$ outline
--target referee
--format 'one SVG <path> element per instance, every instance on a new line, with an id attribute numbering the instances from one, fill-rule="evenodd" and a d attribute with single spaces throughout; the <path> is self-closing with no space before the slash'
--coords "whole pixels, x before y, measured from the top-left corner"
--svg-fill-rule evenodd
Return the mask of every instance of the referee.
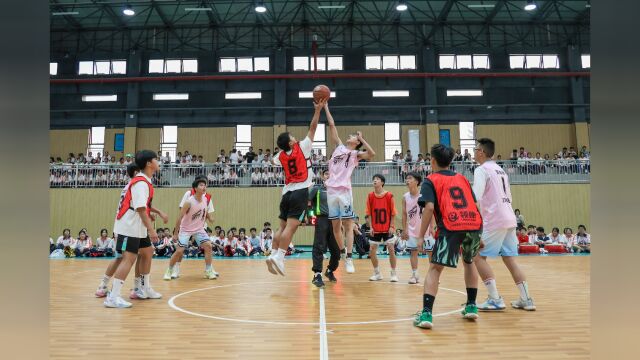
<path id="1" fill-rule="evenodd" d="M 328 246 L 331 256 L 325 275 L 330 282 L 336 282 L 337 280 L 333 273 L 339 267 L 340 251 L 332 230 L 331 224 L 327 217 L 328 216 L 327 193 L 325 183 L 329 176 L 329 171 L 326 169 L 321 171 L 323 184 L 312 187 L 309 192 L 309 205 L 311 208 L 308 215 L 316 215 L 316 221 L 314 239 L 312 254 L 313 263 L 312 270 L 314 274 L 312 283 L 319 288 L 325 287 L 322 278 L 322 272 L 324 255 Z"/>

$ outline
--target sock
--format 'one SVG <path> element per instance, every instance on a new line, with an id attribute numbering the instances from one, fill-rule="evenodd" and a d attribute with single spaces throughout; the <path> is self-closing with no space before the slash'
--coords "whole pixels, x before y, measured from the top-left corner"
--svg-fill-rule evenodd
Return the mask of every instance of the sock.
<path id="1" fill-rule="evenodd" d="M 497 290 L 496 283 L 495 279 L 491 278 L 484 281 L 484 284 L 486 287 L 490 297 L 493 299 L 497 299 L 500 297 L 498 292 Z"/>
<path id="2" fill-rule="evenodd" d="M 346 257 L 348 258 L 352 258 L 352 253 L 347 253 Z"/>
<path id="3" fill-rule="evenodd" d="M 112 289 L 110 293 L 109 292 L 109 297 L 113 299 L 120 297 L 121 289 L 125 281 L 115 278 L 113 282 Z"/>
<path id="4" fill-rule="evenodd" d="M 278 249 L 277 254 L 278 257 L 283 259 L 285 257 L 286 253 L 286 249 Z"/>
<path id="5" fill-rule="evenodd" d="M 134 278 L 134 290 L 137 290 L 142 288 L 142 278 L 139 276 Z"/>
<path id="6" fill-rule="evenodd" d="M 150 274 L 144 274 L 146 275 L 141 275 L 142 283 L 142 285 L 143 289 L 148 290 L 150 287 Z"/>
<path id="7" fill-rule="evenodd" d="M 103 277 L 101 284 L 101 286 L 107 286 L 107 283 L 108 285 L 110 278 L 111 280 L 111 277 L 105 274 Z"/>
<path id="8" fill-rule="evenodd" d="M 176 262 L 176 264 L 174 266 L 179 268 L 181 263 L 182 262 Z"/>
<path id="9" fill-rule="evenodd" d="M 416 278 L 418 277 L 418 273 L 417 269 L 412 269 L 412 276 Z"/>
<path id="10" fill-rule="evenodd" d="M 379 270 L 379 267 L 374 267 L 374 271 L 377 275 L 380 271 Z"/>
<path id="11" fill-rule="evenodd" d="M 467 294 L 467 304 L 475 304 L 476 302 L 476 298 L 478 290 L 477 288 L 466 288 Z"/>
<path id="12" fill-rule="evenodd" d="M 167 268 L 171 271 L 173 271 L 174 267 L 177 267 L 177 262 L 174 266 L 170 266 Z"/>
<path id="13" fill-rule="evenodd" d="M 423 294 L 423 311 L 432 312 L 433 305 L 435 300 L 435 296 L 428 294 Z"/>
<path id="14" fill-rule="evenodd" d="M 315 272 L 314 276 L 320 276 L 323 275 L 319 272 Z"/>
<path id="15" fill-rule="evenodd" d="M 522 300 L 526 300 L 530 297 L 529 294 L 528 289 L 528 285 L 526 281 L 516 284 L 517 287 L 520 293 L 520 296 Z"/>
<path id="16" fill-rule="evenodd" d="M 206 271 L 208 271 L 212 270 L 212 265 L 206 265 L 205 268 Z"/>

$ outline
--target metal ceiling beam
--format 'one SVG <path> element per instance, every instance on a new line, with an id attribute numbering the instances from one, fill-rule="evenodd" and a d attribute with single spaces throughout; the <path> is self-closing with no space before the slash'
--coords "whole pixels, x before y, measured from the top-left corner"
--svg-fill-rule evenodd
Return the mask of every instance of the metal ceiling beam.
<path id="1" fill-rule="evenodd" d="M 456 0 L 448 0 L 443 7 L 440 12 L 434 24 L 426 38 L 426 41 L 429 41 L 435 34 L 438 29 L 441 28 L 447 17 L 455 1 Z"/>

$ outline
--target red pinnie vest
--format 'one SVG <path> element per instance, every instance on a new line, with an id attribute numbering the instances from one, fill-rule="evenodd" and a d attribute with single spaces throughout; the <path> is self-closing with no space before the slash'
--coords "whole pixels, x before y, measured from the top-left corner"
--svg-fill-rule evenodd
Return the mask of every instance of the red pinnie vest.
<path id="1" fill-rule="evenodd" d="M 285 184 L 294 183 L 301 183 L 306 181 L 308 177 L 308 168 L 307 161 L 298 143 L 295 143 L 293 147 L 291 154 L 287 155 L 285 151 L 280 151 L 279 155 L 279 159 L 284 171 L 285 177 Z"/>
<path id="2" fill-rule="evenodd" d="M 154 187 L 147 179 L 142 176 L 137 176 L 133 178 L 122 192 L 117 215 L 117 219 L 121 219 L 128 210 L 134 210 L 131 206 L 131 198 L 132 200 L 131 188 L 137 183 L 141 181 L 146 182 L 149 187 L 149 195 L 146 206 L 146 212 L 148 216 L 151 214 L 151 207 L 152 201 L 154 194 Z"/>
<path id="3" fill-rule="evenodd" d="M 208 193 L 205 193 L 204 195 L 207 201 L 207 207 L 211 201 L 212 195 Z M 190 191 L 190 195 L 195 195 L 195 189 L 192 188 Z"/>
<path id="4" fill-rule="evenodd" d="M 471 187 L 467 179 L 462 175 L 457 173 L 452 176 L 443 175 L 438 173 L 434 173 L 426 177 L 433 183 L 436 194 L 439 210 L 445 228 L 450 231 L 476 231 L 482 229 L 482 218 L 475 203 Z"/>

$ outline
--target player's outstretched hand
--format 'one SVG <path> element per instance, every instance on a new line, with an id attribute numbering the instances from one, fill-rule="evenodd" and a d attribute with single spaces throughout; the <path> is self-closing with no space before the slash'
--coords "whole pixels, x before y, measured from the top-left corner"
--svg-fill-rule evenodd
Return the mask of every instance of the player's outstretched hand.
<path id="1" fill-rule="evenodd" d="M 359 140 L 363 138 L 362 133 L 361 131 L 357 131 L 356 134 L 356 135 Z"/>
<path id="2" fill-rule="evenodd" d="M 327 103 L 328 99 L 325 98 L 313 103 L 316 112 L 320 111 L 323 107 L 324 108 Z"/>

